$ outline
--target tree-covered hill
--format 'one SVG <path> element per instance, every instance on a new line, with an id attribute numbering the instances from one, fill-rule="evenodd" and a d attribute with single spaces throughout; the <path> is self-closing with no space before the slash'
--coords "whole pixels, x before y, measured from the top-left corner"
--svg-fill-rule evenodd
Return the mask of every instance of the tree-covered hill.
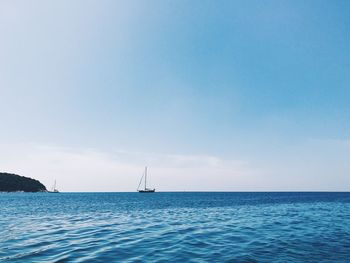
<path id="1" fill-rule="evenodd" d="M 14 192 L 18 191 L 31 192 L 41 192 L 46 191 L 46 187 L 41 183 L 37 180 L 30 178 L 14 174 L 4 173 L 0 173 L 0 192 Z"/>

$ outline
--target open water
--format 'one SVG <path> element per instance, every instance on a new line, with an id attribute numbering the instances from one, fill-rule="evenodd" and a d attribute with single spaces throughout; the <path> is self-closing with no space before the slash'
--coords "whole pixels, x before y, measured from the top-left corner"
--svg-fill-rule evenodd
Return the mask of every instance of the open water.
<path id="1" fill-rule="evenodd" d="M 350 193 L 189 193 L 157 193 L 151 194 L 129 193 L 62 193 L 58 194 L 38 193 L 0 193 L 0 262 L 193 262 L 350 262 Z"/>

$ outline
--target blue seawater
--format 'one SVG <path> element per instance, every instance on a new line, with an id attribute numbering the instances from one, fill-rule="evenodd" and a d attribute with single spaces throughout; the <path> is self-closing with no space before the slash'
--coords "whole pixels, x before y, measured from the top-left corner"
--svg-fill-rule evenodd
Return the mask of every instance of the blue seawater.
<path id="1" fill-rule="evenodd" d="M 350 262 L 350 193 L 306 193 L 302 192 L 244 193 L 197 193 L 157 193 L 151 194 L 129 193 L 62 193 L 58 194 L 38 193 L 0 193 L 0 262 L 198 262 Z"/>

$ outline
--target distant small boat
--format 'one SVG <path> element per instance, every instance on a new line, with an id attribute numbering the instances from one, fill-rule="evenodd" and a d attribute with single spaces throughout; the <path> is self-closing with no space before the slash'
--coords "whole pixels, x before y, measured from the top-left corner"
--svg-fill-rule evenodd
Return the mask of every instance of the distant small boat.
<path id="1" fill-rule="evenodd" d="M 147 167 L 146 165 L 144 173 L 141 178 L 137 190 L 140 193 L 154 193 L 155 191 L 155 189 L 153 189 L 147 188 Z M 140 189 L 140 187 L 142 183 L 143 177 L 144 179 L 144 188 L 142 189 Z"/>
<path id="2" fill-rule="evenodd" d="M 51 191 L 48 191 L 48 193 L 59 193 L 58 189 L 56 187 L 56 179 L 55 181 Z"/>

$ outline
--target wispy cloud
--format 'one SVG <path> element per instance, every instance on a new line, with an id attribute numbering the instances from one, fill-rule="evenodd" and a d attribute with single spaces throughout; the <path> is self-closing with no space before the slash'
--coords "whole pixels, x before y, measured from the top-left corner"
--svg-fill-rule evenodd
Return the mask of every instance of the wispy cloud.
<path id="1" fill-rule="evenodd" d="M 48 186 L 56 179 L 62 191 L 134 191 L 137 185 L 145 165 L 149 166 L 150 172 L 149 183 L 160 191 L 197 190 L 203 191 L 208 190 L 235 190 L 247 188 L 251 189 L 258 173 L 249 167 L 247 163 L 237 160 L 227 160 L 215 156 L 167 154 L 117 151 L 112 154 L 91 149 L 79 149 L 33 144 L 18 144 L 16 145 L 1 145 L 2 150 L 0 154 L 0 166 L 2 170 L 36 178 Z"/>
<path id="2" fill-rule="evenodd" d="M 59 188 L 63 191 L 135 191 L 145 165 L 149 166 L 149 186 L 161 191 L 261 191 L 336 190 L 348 190 L 350 166 L 350 142 L 346 140 L 333 140 L 311 139 L 301 144 L 283 147 L 276 153 L 266 152 L 265 156 L 261 153 L 248 161 L 211 155 L 200 155 L 142 152 L 137 152 L 118 150 L 107 152 L 95 149 L 74 148 L 40 144 L 0 144 L 0 170 L 14 173 L 39 179 L 49 188 L 56 178 Z"/>

